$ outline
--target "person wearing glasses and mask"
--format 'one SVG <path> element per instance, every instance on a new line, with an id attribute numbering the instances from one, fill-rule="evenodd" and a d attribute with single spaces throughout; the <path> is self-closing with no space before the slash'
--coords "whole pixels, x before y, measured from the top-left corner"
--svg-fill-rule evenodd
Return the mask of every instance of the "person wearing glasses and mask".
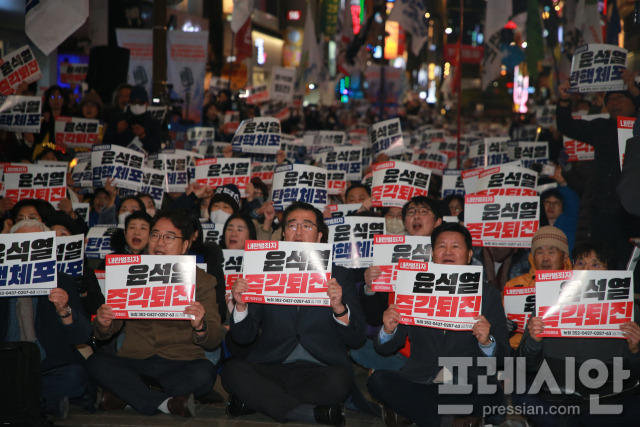
<path id="1" fill-rule="evenodd" d="M 127 323 L 124 342 L 117 355 L 96 353 L 88 359 L 88 371 L 103 389 L 98 399 L 98 408 L 102 410 L 124 409 L 128 405 L 142 414 L 151 415 L 160 412 L 189 417 L 195 416 L 194 397 L 206 395 L 214 385 L 216 377 L 214 365 L 205 358 L 204 350 L 211 351 L 218 347 L 221 341 L 221 327 L 215 293 L 216 279 L 197 267 L 196 276 L 196 300 L 185 308 L 185 313 L 195 316 L 193 320 L 116 320 L 112 308 L 106 304 L 101 306 L 93 323 L 94 336 L 99 340 L 107 340 Z M 159 212 L 152 222 L 148 248 L 148 254 L 180 256 L 187 253 L 193 231 L 192 221 L 183 211 Z"/>
<path id="2" fill-rule="evenodd" d="M 223 386 L 230 393 L 226 408 L 229 415 L 238 416 L 254 412 L 263 413 L 280 422 L 314 422 L 333 425 L 344 425 L 345 419 L 343 403 L 355 387 L 352 367 L 348 357 L 348 348 L 358 348 L 365 341 L 365 323 L 355 287 L 355 272 L 333 265 L 327 293 L 331 304 L 327 307 L 284 305 L 249 304 L 242 301 L 242 294 L 249 288 L 246 279 L 238 279 L 231 288 L 235 306 L 231 318 L 230 335 L 240 344 L 251 343 L 257 336 L 257 343 L 245 360 L 231 360 L 226 363 L 222 373 Z M 283 240 L 289 242 L 321 243 L 327 241 L 328 231 L 320 211 L 308 203 L 294 202 L 283 213 Z"/>

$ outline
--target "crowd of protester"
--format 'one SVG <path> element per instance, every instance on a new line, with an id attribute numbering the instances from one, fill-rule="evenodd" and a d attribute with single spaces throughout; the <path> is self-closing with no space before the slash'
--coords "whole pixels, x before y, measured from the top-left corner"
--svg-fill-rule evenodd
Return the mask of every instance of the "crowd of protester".
<path id="1" fill-rule="evenodd" d="M 47 297 L 34 297 L 33 309 L 19 297 L 0 298 L 2 341 L 31 340 L 41 349 L 43 411 L 65 418 L 70 401 L 90 411 L 131 408 L 143 414 L 167 413 L 193 417 L 196 403 L 220 399 L 212 389 L 219 371 L 228 396 L 227 414 L 236 417 L 258 411 L 279 422 L 294 421 L 342 425 L 345 421 L 344 407 L 383 417 L 387 425 L 441 425 L 438 404 L 471 404 L 471 419 L 481 419 L 484 407 L 507 405 L 496 375 L 489 376 L 497 391 L 492 394 L 477 393 L 478 372 L 469 373 L 474 389 L 464 396 L 448 396 L 438 392 L 439 357 L 487 357 L 524 356 L 528 373 L 535 373 L 544 361 L 553 361 L 552 371 L 566 374 L 562 358 L 598 359 L 611 366 L 613 357 L 622 357 L 631 375 L 624 388 L 607 394 L 609 401 L 624 405 L 622 415 L 589 415 L 584 408 L 588 396 L 574 390 L 558 398 L 543 391 L 512 394 L 512 404 L 559 406 L 577 403 L 583 405 L 580 415 L 528 417 L 537 425 L 633 424 L 639 415 L 640 329 L 636 321 L 620 325 L 627 339 L 545 338 L 537 336 L 544 328 L 544 319 L 533 317 L 522 334 L 505 318 L 500 295 L 504 288 L 535 286 L 536 270 L 624 269 L 631 253 L 630 239 L 640 236 L 639 218 L 622 207 L 616 189 L 620 176 L 616 116 L 636 117 L 640 91 L 630 82 L 628 91 L 606 93 L 602 104 L 611 117 L 588 122 L 571 117 L 580 100 L 571 98 L 565 85 L 560 86 L 556 125 L 546 133 L 553 173 L 545 179 L 553 188 L 540 194 L 541 222 L 530 249 L 472 247 L 469 231 L 463 226 L 464 198 L 460 196 L 441 197 L 440 180 L 435 175 L 427 196 L 414 197 L 402 207 L 374 209 L 369 185 L 353 181 L 342 196 L 333 196 L 333 202 L 361 205 L 352 215 L 384 217 L 387 233 L 431 237 L 433 262 L 456 265 L 481 265 L 484 269 L 482 313 L 472 331 L 450 331 L 399 324 L 399 314 L 388 293 L 372 291 L 371 284 L 380 274 L 380 268 L 348 269 L 334 266 L 328 291 L 330 307 L 306 307 L 248 304 L 241 299 L 248 286 L 243 278 L 235 282 L 230 296 L 225 297 L 222 249 L 243 249 L 247 239 L 326 242 L 329 233 L 323 220 L 331 214 L 297 201 L 283 212 L 275 212 L 269 186 L 258 178 L 251 179 L 245 199 L 232 183 L 214 189 L 192 182 L 183 193 L 165 193 L 160 210 L 148 194 L 121 197 L 112 181 L 86 195 L 69 185 L 67 197 L 55 208 L 46 201 L 0 199 L 3 233 L 55 231 L 57 236 L 84 234 L 94 225 L 119 224 L 120 228 L 110 239 L 113 254 L 194 255 L 208 267 L 196 273 L 196 300 L 186 309 L 192 320 L 118 320 L 105 302 L 93 270 L 103 268 L 105 262 L 85 261 L 84 275 L 74 279 L 60 273 L 57 287 Z M 127 146 L 136 137 L 148 153 L 158 153 L 171 139 L 167 129 L 148 114 L 149 97 L 143 88 L 120 85 L 107 106 L 94 91 L 84 94 L 76 104 L 65 89 L 54 86 L 45 91 L 42 126 L 39 134 L 2 133 L 2 162 L 72 161 L 75 150 L 55 144 L 55 118 L 67 115 L 101 120 L 101 143 Z M 307 109 L 298 117 L 293 114 L 281 124 L 284 131 L 363 129 L 382 118 L 375 109 Z M 216 128 L 216 140 L 231 141 L 221 122 L 237 101 L 229 91 L 223 91 L 204 105 L 201 126 Z M 405 132 L 427 123 L 446 129 L 446 122 L 425 103 L 411 97 L 397 112 Z M 595 146 L 594 162 L 565 162 L 562 149 L 562 134 Z M 353 363 L 373 371 L 367 384 L 375 403 L 368 401 L 354 381 Z M 224 223 L 220 245 L 204 241 L 201 222 Z M 72 208 L 72 202 L 89 201 L 91 209 L 87 223 Z M 93 353 L 86 361 L 74 347 L 90 343 Z M 256 106 L 242 105 L 242 118 L 260 114 Z M 499 425 L 507 418 L 493 413 L 484 420 Z M 504 124 L 483 127 L 488 135 L 507 128 Z M 277 163 L 291 162 L 280 152 Z M 225 156 L 238 155 L 225 148 Z"/>

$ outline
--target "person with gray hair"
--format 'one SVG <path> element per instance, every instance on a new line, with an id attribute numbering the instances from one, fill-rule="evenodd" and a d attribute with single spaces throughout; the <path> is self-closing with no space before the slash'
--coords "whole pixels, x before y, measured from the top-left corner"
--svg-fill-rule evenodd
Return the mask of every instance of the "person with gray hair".
<path id="1" fill-rule="evenodd" d="M 9 342 L 28 341 L 36 343 L 40 351 L 41 389 L 41 399 L 44 412 L 64 419 L 68 414 L 70 399 L 80 398 L 85 409 L 91 410 L 94 400 L 91 396 L 89 378 L 84 366 L 84 360 L 74 346 L 90 341 L 92 331 L 89 321 L 83 310 L 74 278 L 58 271 L 57 278 L 57 287 L 50 290 L 48 295 L 20 297 L 8 297 L 0 298 L 0 341 Z M 46 225 L 35 219 L 23 219 L 11 227 L 10 233 L 38 233 L 50 230 Z"/>

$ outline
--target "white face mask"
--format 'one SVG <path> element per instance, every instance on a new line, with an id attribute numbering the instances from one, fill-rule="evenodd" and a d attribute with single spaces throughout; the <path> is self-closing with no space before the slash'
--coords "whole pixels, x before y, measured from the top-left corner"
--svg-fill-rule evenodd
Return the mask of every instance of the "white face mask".
<path id="1" fill-rule="evenodd" d="M 124 225 L 125 223 L 125 219 L 132 213 L 128 212 L 124 212 L 118 215 L 118 221 L 120 225 Z"/>
<path id="2" fill-rule="evenodd" d="M 226 223 L 227 219 L 232 215 L 228 213 L 223 211 L 222 209 L 217 209 L 219 210 L 212 211 L 210 214 L 210 222 L 215 223 Z"/>
<path id="3" fill-rule="evenodd" d="M 404 235 L 405 231 L 404 224 L 400 218 L 386 218 L 385 221 L 387 234 L 396 235 Z"/>
<path id="4" fill-rule="evenodd" d="M 148 107 L 144 104 L 141 105 L 137 104 L 129 104 L 129 109 L 133 115 L 140 115 L 145 113 Z"/>

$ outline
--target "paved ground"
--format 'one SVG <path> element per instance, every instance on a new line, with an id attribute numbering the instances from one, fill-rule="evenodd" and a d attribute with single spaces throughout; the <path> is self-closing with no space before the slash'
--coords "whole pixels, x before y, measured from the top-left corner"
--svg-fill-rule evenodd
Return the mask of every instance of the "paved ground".
<path id="1" fill-rule="evenodd" d="M 225 414 L 223 403 L 207 404 L 196 404 L 196 417 L 190 419 L 161 414 L 153 416 L 144 416 L 130 409 L 115 411 L 90 413 L 77 406 L 71 406 L 68 419 L 61 421 L 54 420 L 55 425 L 66 426 L 184 426 L 192 427 L 201 426 L 213 427 L 220 426 L 244 426 L 277 425 L 275 421 L 263 415 L 256 414 L 237 418 L 230 417 Z M 363 427 L 367 426 L 376 427 L 384 427 L 384 422 L 380 419 L 352 411 L 347 411 L 347 422 L 348 426 Z M 356 381 L 364 387 L 368 371 L 356 366 Z M 223 389 L 218 378 L 215 388 L 226 400 L 227 394 Z M 300 424 L 286 423 L 287 427 L 303 426 L 307 424 Z"/>

